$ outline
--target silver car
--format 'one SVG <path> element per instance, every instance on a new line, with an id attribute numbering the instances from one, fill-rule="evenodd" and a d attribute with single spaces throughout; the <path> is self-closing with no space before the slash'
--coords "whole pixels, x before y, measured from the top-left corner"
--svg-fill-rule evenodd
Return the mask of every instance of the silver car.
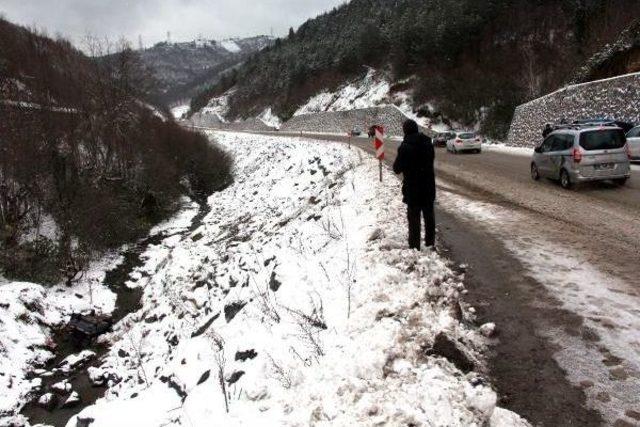
<path id="1" fill-rule="evenodd" d="M 475 132 L 461 131 L 457 131 L 451 133 L 446 143 L 447 152 L 448 151 L 456 154 L 460 152 L 469 151 L 479 153 L 482 151 L 482 140 Z"/>
<path id="2" fill-rule="evenodd" d="M 570 188 L 573 184 L 590 181 L 612 180 L 618 184 L 624 185 L 630 176 L 630 163 L 626 146 L 626 138 L 623 130 L 616 127 L 592 127 L 570 126 L 564 129 L 556 130 L 546 137 L 542 143 L 535 148 L 531 164 L 531 176 L 535 181 L 543 177 L 559 180 L 563 188 Z"/>
<path id="3" fill-rule="evenodd" d="M 627 134 L 627 149 L 630 160 L 635 161 L 640 161 L 640 126 L 631 129 Z"/>

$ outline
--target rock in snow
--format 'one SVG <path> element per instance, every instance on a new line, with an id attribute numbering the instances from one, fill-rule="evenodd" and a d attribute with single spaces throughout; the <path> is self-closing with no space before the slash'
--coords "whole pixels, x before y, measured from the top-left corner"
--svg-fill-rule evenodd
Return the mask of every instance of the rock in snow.
<path id="1" fill-rule="evenodd" d="M 91 384 L 95 386 L 101 386 L 105 384 L 106 378 L 106 374 L 104 370 L 100 368 L 96 367 L 88 367 L 87 371 Z"/>
<path id="2" fill-rule="evenodd" d="M 73 407 L 78 405 L 81 401 L 79 394 L 76 392 L 74 390 L 66 400 L 63 405 L 64 408 L 68 408 Z"/>
<path id="3" fill-rule="evenodd" d="M 38 404 L 46 409 L 50 411 L 54 409 L 57 405 L 58 399 L 56 395 L 52 393 L 45 393 L 45 394 L 41 396 L 38 400 Z"/>
<path id="4" fill-rule="evenodd" d="M 496 332 L 496 327 L 495 323 L 487 323 L 482 325 L 479 329 L 482 335 L 488 338 L 495 336 Z"/>
<path id="5" fill-rule="evenodd" d="M 60 394 L 65 394 L 71 391 L 72 387 L 71 383 L 67 380 L 66 379 L 52 385 L 51 389 Z"/>

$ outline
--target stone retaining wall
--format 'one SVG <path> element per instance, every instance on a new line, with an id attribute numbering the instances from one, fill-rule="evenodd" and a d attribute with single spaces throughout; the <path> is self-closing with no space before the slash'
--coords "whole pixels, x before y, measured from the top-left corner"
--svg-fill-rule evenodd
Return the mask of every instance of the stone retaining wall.
<path id="1" fill-rule="evenodd" d="M 382 124 L 385 128 L 386 134 L 390 136 L 402 136 L 402 123 L 408 118 L 403 112 L 393 105 L 333 112 L 322 112 L 295 116 L 281 126 L 280 131 L 287 132 L 330 133 L 347 133 L 351 130 L 358 129 L 364 133 L 368 131 L 369 127 L 375 124 Z M 193 115 L 189 121 L 193 126 L 214 128 L 215 129 L 241 131 L 272 131 L 276 130 L 258 119 L 249 119 L 241 122 L 229 123 L 222 122 L 216 114 L 197 113 Z M 434 133 L 422 127 L 423 132 L 430 134 Z"/>
<path id="2" fill-rule="evenodd" d="M 399 109 L 394 106 L 384 106 L 362 109 L 358 109 L 345 111 L 329 112 L 324 112 L 295 116 L 281 126 L 281 130 L 289 132 L 336 133 L 346 133 L 353 129 L 358 129 L 365 133 L 373 124 L 380 124 L 384 126 L 385 130 L 388 135 L 402 135 L 402 124 L 407 118 Z"/>
<path id="3" fill-rule="evenodd" d="M 591 118 L 609 118 L 634 123 L 640 123 L 640 73 L 636 73 L 577 85 L 569 86 L 543 97 L 517 107 L 514 116 L 511 126 L 508 139 L 508 145 L 532 147 L 542 140 L 541 132 L 546 122 L 557 123 L 564 119 L 568 121 Z"/>
<path id="4" fill-rule="evenodd" d="M 192 125 L 198 127 L 205 127 L 224 130 L 235 131 L 273 131 L 277 129 L 269 126 L 262 121 L 256 118 L 244 120 L 245 121 L 225 123 L 220 120 L 217 115 L 213 114 L 200 113 L 196 113 L 188 120 Z"/>

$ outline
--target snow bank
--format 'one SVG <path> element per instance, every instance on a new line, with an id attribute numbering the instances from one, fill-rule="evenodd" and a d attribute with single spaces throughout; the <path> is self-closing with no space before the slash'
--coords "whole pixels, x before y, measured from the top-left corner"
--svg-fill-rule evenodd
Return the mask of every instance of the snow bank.
<path id="1" fill-rule="evenodd" d="M 471 316 L 460 307 L 459 295 L 463 288 L 444 260 L 431 251 L 417 252 L 405 249 L 404 209 L 399 199 L 399 181 L 388 173 L 385 183 L 377 186 L 377 162 L 361 151 L 333 143 L 216 132 L 215 136 L 236 158 L 235 184 L 208 199 L 211 209 L 200 228 L 186 236 L 169 239 L 147 251 L 138 282 L 144 289 L 142 310 L 125 318 L 106 339 L 114 343 L 101 368 L 110 388 L 105 397 L 68 422 L 75 427 L 77 419 L 93 419 L 92 427 L 122 425 L 150 426 L 169 425 L 339 425 L 432 425 L 437 426 L 526 425 L 517 415 L 496 408 L 496 395 L 477 372 L 483 370 L 477 354 L 484 338 L 460 322 L 460 316 Z"/>
<path id="2" fill-rule="evenodd" d="M 11 282 L 0 285 L 0 342 L 0 408 L 0 414 L 14 414 L 24 402 L 24 397 L 33 389 L 40 385 L 40 380 L 33 380 L 27 379 L 27 373 L 32 365 L 42 365 L 53 356 L 49 347 L 49 326 L 61 322 L 61 318 L 55 315 L 48 317 L 52 311 L 47 303 L 44 289 L 36 284 Z M 0 425 L 4 422 L 0 417 Z"/>
<path id="3" fill-rule="evenodd" d="M 513 146 L 509 146 L 505 144 L 501 143 L 484 143 L 483 146 L 483 150 L 488 151 L 492 151 L 510 155 L 532 157 L 533 153 L 533 148 L 529 147 Z"/>

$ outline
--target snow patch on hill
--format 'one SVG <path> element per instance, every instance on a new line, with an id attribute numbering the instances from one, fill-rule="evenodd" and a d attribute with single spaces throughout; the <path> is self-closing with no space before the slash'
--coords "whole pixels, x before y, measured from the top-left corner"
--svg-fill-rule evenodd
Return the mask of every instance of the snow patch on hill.
<path id="1" fill-rule="evenodd" d="M 370 70 L 363 79 L 346 85 L 334 92 L 324 91 L 311 98 L 294 113 L 294 116 L 309 114 L 327 111 L 343 111 L 363 108 L 367 108 L 388 103 L 388 98 L 390 86 L 389 82 L 378 76 L 375 70 Z"/>
<path id="2" fill-rule="evenodd" d="M 234 91 L 233 88 L 222 95 L 217 97 L 212 98 L 208 103 L 201 111 L 202 114 L 211 114 L 217 117 L 217 119 L 223 123 L 227 122 L 226 118 L 225 118 L 229 110 L 229 98 L 233 95 Z"/>
<path id="3" fill-rule="evenodd" d="M 278 116 L 273 113 L 271 108 L 266 108 L 258 117 L 258 119 L 268 126 L 273 128 L 278 129 L 282 126 L 282 120 Z"/>
<path id="4" fill-rule="evenodd" d="M 228 51 L 233 53 L 237 53 L 241 51 L 241 49 L 239 45 L 232 39 L 228 39 L 220 41 L 220 45 Z"/>
<path id="5" fill-rule="evenodd" d="M 383 184 L 370 185 L 377 176 L 377 162 L 359 150 L 332 143 L 218 132 L 213 136 L 236 157 L 235 184 L 209 198 L 211 209 L 200 228 L 189 235 L 167 240 L 150 250 L 138 276 L 144 291 L 141 310 L 126 317 L 106 339 L 114 343 L 100 370 L 109 385 L 107 395 L 68 423 L 75 427 L 77 419 L 93 419 L 92 427 L 120 425 L 211 425 L 212 420 L 221 425 L 388 425 L 481 426 L 527 425 L 515 414 L 496 408 L 496 395 L 479 374 L 469 371 L 469 364 L 482 371 L 478 350 L 483 347 L 481 336 L 457 319 L 470 316 L 460 305 L 461 281 L 435 252 L 406 250 L 399 180 L 389 175 Z M 456 349 L 460 360 L 442 358 L 442 342 Z"/>

